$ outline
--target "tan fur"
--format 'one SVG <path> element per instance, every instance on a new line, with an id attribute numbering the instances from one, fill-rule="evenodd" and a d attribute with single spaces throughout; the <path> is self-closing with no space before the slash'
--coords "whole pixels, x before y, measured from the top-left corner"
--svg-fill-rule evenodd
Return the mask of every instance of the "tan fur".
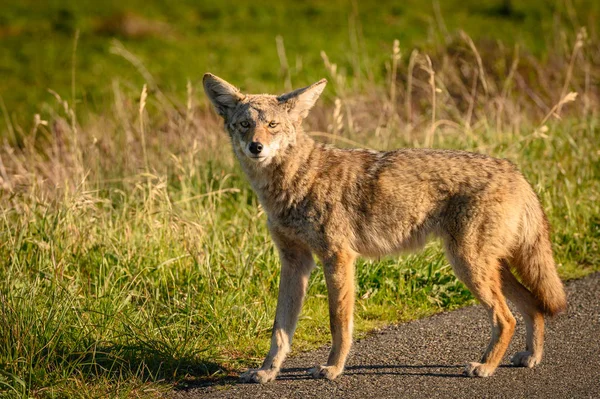
<path id="1" fill-rule="evenodd" d="M 381 256 L 421 247 L 429 235 L 441 236 L 448 257 L 457 276 L 481 302 L 490 315 L 492 327 L 491 341 L 480 363 L 470 363 L 464 371 L 470 376 L 489 376 L 494 372 L 503 357 L 514 331 L 515 320 L 506 303 L 507 296 L 524 315 L 527 331 L 527 348 L 513 357 L 514 364 L 532 367 L 542 359 L 544 326 L 543 313 L 554 314 L 566 308 L 564 289 L 556 271 L 548 236 L 548 224 L 536 194 L 515 166 L 508 161 L 468 152 L 425 149 L 401 149 L 387 152 L 339 149 L 316 142 L 303 132 L 301 122 L 324 89 L 325 81 L 278 97 L 270 95 L 242 95 L 235 87 L 211 74 L 204 76 L 205 91 L 219 114 L 223 116 L 236 155 L 268 216 L 268 226 L 280 254 L 282 266 L 279 295 L 270 351 L 260 369 L 250 370 L 242 375 L 243 380 L 265 383 L 275 378 L 289 349 L 311 271 L 314 267 L 313 254 L 323 263 L 329 295 L 330 321 L 333 343 L 327 364 L 310 370 L 312 376 L 334 379 L 342 372 L 351 345 L 354 298 L 354 261 L 357 256 Z M 265 146 L 261 154 L 254 154 L 248 149 L 253 141 Z M 523 280 L 524 287 L 511 272 L 510 265 Z"/>

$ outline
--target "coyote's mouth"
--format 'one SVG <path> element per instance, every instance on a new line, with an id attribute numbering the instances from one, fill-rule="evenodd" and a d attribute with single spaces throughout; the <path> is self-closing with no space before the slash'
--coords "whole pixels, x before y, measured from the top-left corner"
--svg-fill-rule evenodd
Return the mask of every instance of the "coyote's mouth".
<path id="1" fill-rule="evenodd" d="M 249 158 L 256 160 L 263 160 L 268 158 L 265 156 L 255 155 L 257 156 L 252 155 L 254 156 L 249 156 Z"/>

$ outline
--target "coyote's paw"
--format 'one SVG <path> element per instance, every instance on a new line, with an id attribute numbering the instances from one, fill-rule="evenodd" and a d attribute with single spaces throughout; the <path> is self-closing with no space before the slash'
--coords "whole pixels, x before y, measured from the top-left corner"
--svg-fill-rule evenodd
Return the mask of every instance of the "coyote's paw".
<path id="1" fill-rule="evenodd" d="M 495 369 L 488 365 L 475 362 L 470 362 L 465 368 L 463 374 L 470 377 L 488 377 L 494 374 Z"/>
<path id="2" fill-rule="evenodd" d="M 532 352 L 528 351 L 522 351 L 524 352 L 519 352 L 514 355 L 511 360 L 511 363 L 516 366 L 532 368 L 541 362 L 541 356 L 535 356 Z"/>
<path id="3" fill-rule="evenodd" d="M 335 366 L 326 366 L 320 365 L 315 367 L 308 370 L 308 374 L 309 374 L 314 378 L 325 378 L 329 380 L 333 380 L 342 373 L 342 368 Z"/>
<path id="4" fill-rule="evenodd" d="M 240 380 L 243 382 L 248 383 L 252 382 L 257 383 L 264 384 L 274 380 L 278 374 L 278 370 L 274 369 L 250 369 L 240 375 Z"/>

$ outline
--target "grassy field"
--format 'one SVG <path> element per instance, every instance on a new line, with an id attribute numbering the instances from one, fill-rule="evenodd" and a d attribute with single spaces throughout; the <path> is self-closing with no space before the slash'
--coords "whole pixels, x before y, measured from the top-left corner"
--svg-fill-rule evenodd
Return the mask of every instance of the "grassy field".
<path id="1" fill-rule="evenodd" d="M 0 34 L 10 51 L 2 53 L 4 124 L 0 128 L 0 331 L 0 397 L 153 397 L 169 389 L 238 374 L 241 369 L 258 364 L 268 349 L 279 276 L 279 262 L 267 232 L 265 215 L 234 159 L 219 120 L 206 105 L 198 80 L 206 68 L 251 91 L 283 90 L 290 82 L 296 87 L 326 75 L 331 84 L 306 124 L 315 138 L 341 145 L 387 149 L 405 146 L 467 149 L 510 159 L 518 164 L 539 195 L 553 227 L 552 238 L 560 276 L 573 279 L 600 268 L 600 117 L 600 41 L 592 17 L 598 13 L 597 2 L 526 2 L 505 16 L 497 1 L 461 8 L 453 1 L 431 6 L 371 7 L 344 2 L 303 2 L 289 8 L 244 6 L 228 14 L 233 1 L 193 8 L 193 2 L 131 4 L 57 1 L 34 7 L 24 2 L 1 6 Z M 474 298 L 455 278 L 436 241 L 417 254 L 358 262 L 357 337 L 381 325 L 417 318 L 472 303 Z M 314 347 L 329 342 L 326 289 L 321 269 L 314 271 L 294 344 L 295 351 Z M 275 37 L 283 35 L 288 66 L 279 60 Z M 32 39 L 58 30 L 62 33 L 44 46 Z M 127 20 L 135 20 L 143 33 L 132 35 Z M 266 28 L 254 36 L 253 23 Z M 316 23 L 328 27 L 315 34 Z M 81 29 L 77 42 L 72 30 Z M 507 33 L 521 32 L 519 39 Z"/>
<path id="2" fill-rule="evenodd" d="M 387 76 L 382 64 L 389 59 L 388 50 L 393 40 L 398 39 L 403 52 L 418 48 L 428 51 L 445 46 L 449 36 L 459 29 L 491 43 L 500 39 L 508 48 L 518 43 L 541 59 L 548 57 L 547 49 L 555 45 L 565 45 L 560 37 L 563 26 L 572 31 L 584 25 L 596 29 L 600 11 L 600 3 L 594 0 L 542 0 L 512 1 L 512 8 L 503 8 L 504 0 L 382 1 L 374 3 L 345 0 L 288 2 L 284 3 L 262 0 L 249 3 L 231 0 L 211 1 L 142 1 L 5 0 L 0 3 L 0 39 L 3 50 L 0 54 L 0 94 L 5 105 L 5 112 L 0 112 L 0 127 L 8 114 L 14 125 L 23 127 L 24 135 L 31 128 L 34 112 L 48 117 L 44 104 L 52 104 L 54 99 L 47 89 L 53 90 L 72 102 L 73 93 L 77 104 L 97 113 L 104 113 L 114 97 L 113 80 L 137 89 L 148 80 L 125 56 L 122 47 L 136 56 L 152 75 L 154 81 L 174 103 L 185 97 L 187 79 L 197 86 L 204 71 L 209 70 L 234 80 L 243 87 L 260 91 L 283 91 L 284 75 L 288 74 L 295 86 L 320 79 L 323 69 L 320 52 L 325 51 L 350 77 L 355 76 L 365 83 L 380 82 Z M 281 69 L 276 43 L 276 36 L 281 37 L 285 46 L 288 69 Z M 72 90 L 73 40 L 77 29 L 80 33 L 75 65 L 77 86 Z"/>

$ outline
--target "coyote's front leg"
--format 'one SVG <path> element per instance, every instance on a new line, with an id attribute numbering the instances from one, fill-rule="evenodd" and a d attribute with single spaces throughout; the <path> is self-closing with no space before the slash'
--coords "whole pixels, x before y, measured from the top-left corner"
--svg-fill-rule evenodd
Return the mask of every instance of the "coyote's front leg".
<path id="1" fill-rule="evenodd" d="M 275 379 L 278 374 L 282 364 L 290 350 L 292 339 L 308 284 L 310 274 L 315 265 L 311 251 L 296 243 L 291 242 L 272 232 L 273 239 L 278 248 L 281 262 L 281 272 L 277 307 L 275 320 L 272 333 L 271 348 L 260 369 L 251 369 L 239 376 L 243 382 L 250 382 L 266 383 Z"/>
<path id="2" fill-rule="evenodd" d="M 342 373 L 352 342 L 353 318 L 353 312 L 355 296 L 354 267 L 355 255 L 349 251 L 340 251 L 329 259 L 323 259 L 324 270 L 328 292 L 330 323 L 332 338 L 332 345 L 327 364 L 315 367 L 308 372 L 315 378 L 326 378 L 332 380 Z"/>

